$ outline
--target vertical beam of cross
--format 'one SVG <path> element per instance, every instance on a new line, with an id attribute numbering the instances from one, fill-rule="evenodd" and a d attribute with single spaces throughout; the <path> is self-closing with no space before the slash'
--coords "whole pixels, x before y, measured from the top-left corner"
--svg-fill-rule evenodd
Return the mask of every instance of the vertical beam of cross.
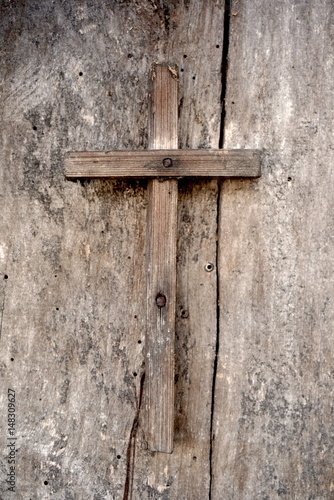
<path id="1" fill-rule="evenodd" d="M 176 179 L 165 180 L 153 179 L 149 183 L 148 238 L 148 266 L 147 304 L 146 359 L 147 401 L 147 439 L 150 450 L 171 453 L 173 449 L 174 417 L 174 350 L 175 328 L 177 215 L 178 183 Z M 178 149 L 178 76 L 175 68 L 163 65 L 155 65 L 151 73 L 151 89 L 149 133 L 149 149 Z M 165 162 L 167 168 L 171 160 L 166 157 Z"/>

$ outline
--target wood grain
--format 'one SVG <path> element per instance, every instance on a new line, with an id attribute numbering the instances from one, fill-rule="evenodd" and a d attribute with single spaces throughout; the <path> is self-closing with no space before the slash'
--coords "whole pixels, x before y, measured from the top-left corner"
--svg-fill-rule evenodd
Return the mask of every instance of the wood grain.
<path id="1" fill-rule="evenodd" d="M 65 165 L 65 174 L 67 178 L 96 178 L 163 177 L 198 177 L 215 178 L 238 177 L 260 177 L 260 152 L 255 150 L 174 150 L 168 149 L 156 151 L 114 151 L 100 152 L 96 151 L 74 152 L 69 153 Z M 167 158 L 172 160 L 172 166 L 165 167 L 162 161 Z"/>
<path id="2" fill-rule="evenodd" d="M 217 198 L 217 181 L 188 181 L 179 181 L 178 217 L 177 288 L 177 308 L 175 396 L 174 450 L 172 454 L 154 453 L 149 455 L 138 446 L 133 493 L 133 498 L 147 499 L 160 498 L 184 500 L 209 498 L 210 485 L 210 436 L 212 389 L 217 329 L 217 305 L 216 272 L 207 273 L 204 268 L 207 262 L 216 262 Z M 218 148 L 221 111 L 221 64 L 224 18 L 224 0 L 213 2 L 200 0 L 195 2 L 169 2 L 169 29 L 165 30 L 158 43 L 152 44 L 150 59 L 154 61 L 175 61 L 179 68 L 179 149 Z M 116 149 L 112 143 L 109 149 Z"/>
<path id="3" fill-rule="evenodd" d="M 66 150 L 145 150 L 148 145 L 147 121 L 148 109 L 147 83 L 149 67 L 153 61 L 172 61 L 179 66 L 179 148 L 218 148 L 221 109 L 221 57 L 223 34 L 224 1 L 108 2 L 96 0 L 92 9 L 89 2 L 37 2 L 30 0 L 15 3 L 1 2 L 0 17 L 3 60 L 3 104 L 0 114 L 1 128 L 1 224 L 0 272 L 7 276 L 1 336 L 0 364 L 5 387 L 14 387 L 20 396 L 20 436 L 24 436 L 20 448 L 16 499 L 55 497 L 127 500 L 160 498 L 178 500 L 208 498 L 210 481 L 210 431 L 213 369 L 216 335 L 216 273 L 206 273 L 205 264 L 216 259 L 217 181 L 179 181 L 179 205 L 177 321 L 174 452 L 170 454 L 148 452 L 145 445 L 143 406 L 138 423 L 145 343 L 146 307 L 146 217 L 148 193 L 142 181 L 98 180 L 72 183 L 65 180 L 63 170 Z M 0 482 L 0 496 L 7 496 L 7 483 Z M 0 392 L 0 407 L 6 407 L 6 391 Z M 0 456 L 2 471 L 8 470 L 6 455 Z M 5 420 L 0 418 L 1 436 L 6 437 Z M 129 445 L 136 446 L 135 453 L 128 453 Z"/>
<path id="4" fill-rule="evenodd" d="M 334 61 L 333 30 L 334 5 L 332 0 L 316 2 L 278 2 L 274 0 L 245 0 L 232 2 L 231 31 L 226 102 L 225 147 L 264 148 L 262 178 L 256 181 L 227 181 L 222 184 L 219 223 L 220 343 L 215 396 L 213 453 L 213 477 L 212 500 L 287 499 L 333 499 L 333 373 L 334 359 L 333 336 L 333 286 L 334 178 L 333 129 Z"/>
<path id="5" fill-rule="evenodd" d="M 178 193 L 178 180 L 159 181 L 154 179 L 149 186 L 148 231 L 148 261 L 147 303 L 146 364 L 147 402 L 147 441 L 150 450 L 171 453 L 173 449 L 174 423 L 174 362 L 176 286 L 177 207 Z M 151 74 L 150 119 L 150 148 L 177 148 L 178 112 L 178 77 L 176 68 L 165 65 L 154 65 Z M 161 307 L 156 306 L 158 295 L 167 303 Z"/>

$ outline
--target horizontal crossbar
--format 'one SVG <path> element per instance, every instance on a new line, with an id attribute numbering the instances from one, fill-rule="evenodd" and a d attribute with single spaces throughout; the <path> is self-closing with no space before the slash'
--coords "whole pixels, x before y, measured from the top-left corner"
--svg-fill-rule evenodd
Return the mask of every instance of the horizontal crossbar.
<path id="1" fill-rule="evenodd" d="M 223 178 L 244 177 L 255 178 L 260 176 L 260 151 L 256 150 L 137 150 L 125 150 L 123 151 L 95 151 L 73 152 L 69 153 L 65 162 L 65 174 L 68 179 L 81 178 L 170 178 L 194 177 Z"/>

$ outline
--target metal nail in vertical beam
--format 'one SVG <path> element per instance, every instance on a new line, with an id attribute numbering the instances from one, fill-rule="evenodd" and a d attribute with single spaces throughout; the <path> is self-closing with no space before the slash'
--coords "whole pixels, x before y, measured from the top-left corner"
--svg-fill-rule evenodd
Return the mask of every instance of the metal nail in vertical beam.
<path id="1" fill-rule="evenodd" d="M 156 179 L 149 182 L 148 237 L 148 267 L 146 352 L 147 400 L 147 439 L 149 450 L 169 453 L 173 452 L 174 416 L 174 350 L 175 328 L 176 272 L 177 218 L 178 183 L 176 179 L 160 181 Z M 177 68 L 167 65 L 154 65 L 151 72 L 149 136 L 149 149 L 178 149 L 178 77 Z M 167 169 L 172 163 L 171 158 L 165 158 L 162 165 Z"/>

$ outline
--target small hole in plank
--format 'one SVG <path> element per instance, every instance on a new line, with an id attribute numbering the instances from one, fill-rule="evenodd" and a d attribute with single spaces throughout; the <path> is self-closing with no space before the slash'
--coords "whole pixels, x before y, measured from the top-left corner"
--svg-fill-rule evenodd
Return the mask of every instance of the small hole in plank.
<path id="1" fill-rule="evenodd" d="M 196 461 L 197 459 L 197 457 L 195 456 L 193 456 L 193 460 Z"/>
<path id="2" fill-rule="evenodd" d="M 138 340 L 138 344 L 141 344 L 143 342 L 140 340 Z"/>
<path id="3" fill-rule="evenodd" d="M 45 482 L 44 480 L 44 485 L 48 485 L 49 484 L 47 480 Z"/>
<path id="4" fill-rule="evenodd" d="M 187 58 L 187 57 L 186 53 L 184 56 L 183 54 L 183 58 Z"/>
<path id="5" fill-rule="evenodd" d="M 3 279 L 6 280 L 8 279 L 8 275 L 6 274 L 5 274 Z"/>
<path id="6" fill-rule="evenodd" d="M 117 455 L 117 459 L 121 459 L 121 456 L 119 455 Z"/>
<path id="7" fill-rule="evenodd" d="M 293 179 L 289 176 L 287 179 L 289 182 Z"/>
<path id="8" fill-rule="evenodd" d="M 13 356 L 10 360 L 13 362 L 14 360 Z"/>
<path id="9" fill-rule="evenodd" d="M 79 76 L 83 76 L 83 72 L 81 70 L 79 73 Z"/>
<path id="10" fill-rule="evenodd" d="M 218 44 L 217 43 L 216 48 L 220 48 L 220 45 Z"/>
<path id="11" fill-rule="evenodd" d="M 37 126 L 34 126 L 32 127 L 35 132 L 37 130 Z"/>
<path id="12" fill-rule="evenodd" d="M 183 72 L 184 72 L 184 71 L 183 67 L 180 71 Z"/>
<path id="13" fill-rule="evenodd" d="M 135 377 L 137 377 L 137 372 L 134 372 L 133 375 Z"/>
<path id="14" fill-rule="evenodd" d="M 194 76 L 191 78 L 194 80 L 197 78 Z"/>

